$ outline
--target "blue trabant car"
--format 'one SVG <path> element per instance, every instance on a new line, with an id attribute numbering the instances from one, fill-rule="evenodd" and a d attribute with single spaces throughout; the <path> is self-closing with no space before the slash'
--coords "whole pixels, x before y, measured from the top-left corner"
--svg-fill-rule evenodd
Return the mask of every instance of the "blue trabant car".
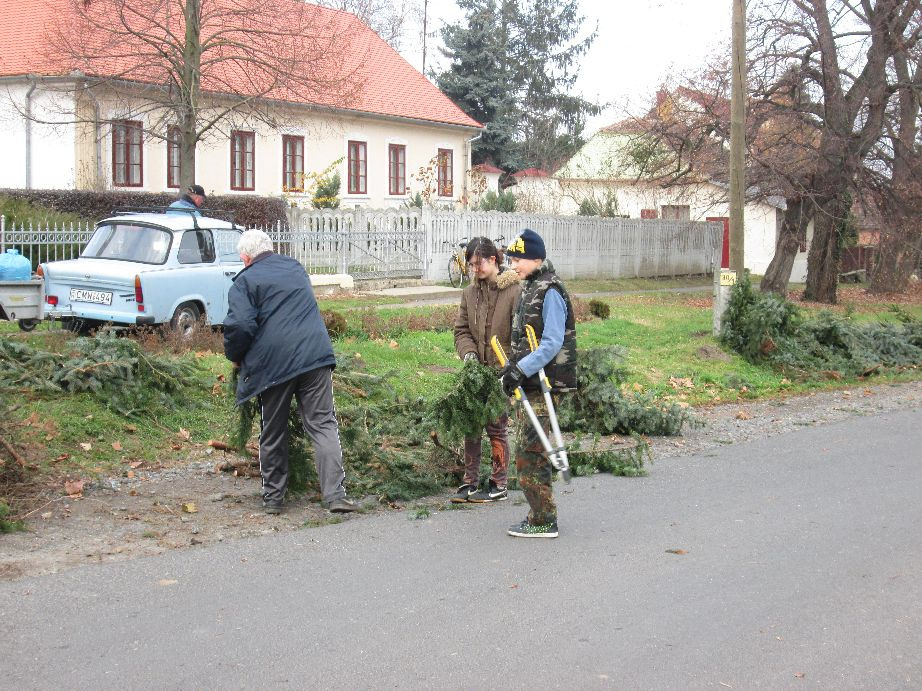
<path id="1" fill-rule="evenodd" d="M 183 334 L 190 334 L 202 320 L 212 325 L 222 325 L 228 310 L 227 296 L 233 277 L 244 267 L 236 248 L 243 229 L 230 222 L 189 213 L 122 212 L 98 223 L 94 233 L 78 259 L 42 263 L 38 271 L 44 278 L 45 317 L 59 319 L 73 330 L 87 330 L 106 323 L 117 325 L 166 325 Z"/>

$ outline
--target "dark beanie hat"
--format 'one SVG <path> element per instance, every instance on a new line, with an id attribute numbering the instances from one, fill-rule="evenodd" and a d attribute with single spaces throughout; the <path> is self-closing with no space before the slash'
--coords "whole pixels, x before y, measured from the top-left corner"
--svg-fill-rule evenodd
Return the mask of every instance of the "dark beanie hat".
<path id="1" fill-rule="evenodd" d="M 203 197 L 206 196 L 204 188 L 200 185 L 196 184 L 192 184 L 188 189 L 189 193 L 198 195 Z"/>
<path id="2" fill-rule="evenodd" d="M 510 257 L 529 259 L 545 259 L 546 255 L 545 244 L 541 237 L 534 231 L 530 229 L 525 229 L 520 234 L 507 248 L 506 254 Z"/>

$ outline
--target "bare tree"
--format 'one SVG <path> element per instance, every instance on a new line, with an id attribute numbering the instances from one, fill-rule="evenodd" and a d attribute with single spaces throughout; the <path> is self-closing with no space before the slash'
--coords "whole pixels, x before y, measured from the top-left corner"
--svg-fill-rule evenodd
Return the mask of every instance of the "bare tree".
<path id="1" fill-rule="evenodd" d="M 846 222 L 868 156 L 882 136 L 891 97 L 898 90 L 895 61 L 918 43 L 920 0 L 830 0 L 760 0 L 751 6 L 749 21 L 749 109 L 747 117 L 747 185 L 759 195 L 783 195 L 788 202 L 774 258 L 762 282 L 762 289 L 785 292 L 795 256 L 811 219 L 815 225 L 809 252 L 806 298 L 831 303 L 836 301 L 841 230 Z M 672 104 L 658 105 L 647 136 L 637 143 L 647 176 L 680 183 L 703 176 L 723 179 L 726 155 L 726 79 L 721 64 L 705 73 L 691 89 L 693 108 L 683 113 Z"/>
<path id="2" fill-rule="evenodd" d="M 421 11 L 417 0 L 316 0 L 316 4 L 326 7 L 350 12 L 356 15 L 396 50 L 400 51 L 404 39 L 408 21 L 416 17 Z"/>
<path id="3" fill-rule="evenodd" d="M 344 17 L 295 0 L 69 0 L 58 21 L 47 30 L 47 57 L 65 73 L 80 79 L 76 98 L 78 105 L 83 97 L 108 99 L 121 120 L 144 119 L 145 135 L 167 139 L 171 126 L 178 128 L 180 155 L 180 183 L 183 188 L 194 181 L 196 144 L 222 130 L 227 124 L 257 120 L 276 128 L 286 116 L 285 102 L 306 102 L 321 106 L 343 106 L 362 85 L 356 76 L 363 57 L 352 52 Z M 76 121 L 84 121 L 78 107 L 74 114 Z"/>
<path id="4" fill-rule="evenodd" d="M 813 177 L 806 189 L 813 209 L 814 232 L 808 255 L 808 271 L 805 298 L 835 304 L 840 250 L 840 229 L 848 217 L 864 161 L 881 136 L 888 103 L 894 89 L 886 69 L 894 57 L 918 40 L 919 0 L 861 0 L 857 3 L 844 0 L 769 0 L 762 3 L 757 35 L 764 50 L 763 77 L 794 68 L 798 78 L 790 81 L 790 110 L 819 132 Z M 766 80 L 764 92 L 770 99 L 779 81 Z"/>

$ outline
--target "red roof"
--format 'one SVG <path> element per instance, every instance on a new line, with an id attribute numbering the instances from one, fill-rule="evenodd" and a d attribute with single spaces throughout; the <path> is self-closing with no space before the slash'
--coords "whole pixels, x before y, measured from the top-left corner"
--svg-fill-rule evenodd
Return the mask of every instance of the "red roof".
<path id="1" fill-rule="evenodd" d="M 528 177 L 550 177 L 550 174 L 546 171 L 542 169 L 534 168 L 528 168 L 511 175 L 515 178 Z"/>
<path id="2" fill-rule="evenodd" d="M 299 47 L 282 45 L 277 54 L 264 53 L 265 61 L 280 60 L 288 64 L 297 64 L 299 56 L 313 56 L 306 63 L 312 75 L 285 83 L 271 82 L 268 72 L 260 73 L 257 60 L 226 60 L 217 49 L 203 56 L 202 90 L 218 93 L 253 94 L 284 101 L 476 128 L 481 127 L 355 15 L 294 0 L 210 0 L 203 4 L 202 38 L 232 23 L 242 28 L 225 36 L 232 41 L 236 39 L 258 53 L 258 42 L 251 37 L 264 26 L 290 25 L 292 16 L 308 29 L 297 37 Z M 99 29 L 95 33 L 76 20 L 76 2 L 93 10 L 112 12 L 112 0 L 19 0 L 5 3 L 0 22 L 0 76 L 26 75 L 65 76 L 77 71 L 90 76 L 117 77 L 131 81 L 164 84 L 170 81 L 160 60 L 143 60 L 139 55 L 150 55 L 150 47 Z M 55 51 L 54 45 L 64 40 L 72 45 L 89 46 L 97 55 L 77 59 Z M 152 18 L 138 18 L 131 21 L 146 22 L 145 30 L 158 27 Z M 240 12 L 249 5 L 252 11 Z M 111 16 L 106 23 L 114 26 Z"/>
<path id="3" fill-rule="evenodd" d="M 485 163 L 473 165 L 473 170 L 481 173 L 490 174 L 501 174 L 505 172 L 503 170 L 491 164 Z"/>
<path id="4" fill-rule="evenodd" d="M 641 120 L 632 118 L 619 121 L 604 127 L 598 131 L 609 134 L 641 134 L 649 130 L 649 126 Z"/>

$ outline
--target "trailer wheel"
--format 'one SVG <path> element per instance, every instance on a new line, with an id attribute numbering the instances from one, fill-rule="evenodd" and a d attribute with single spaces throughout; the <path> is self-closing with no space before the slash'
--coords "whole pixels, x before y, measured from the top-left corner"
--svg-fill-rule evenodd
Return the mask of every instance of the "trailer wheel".
<path id="1" fill-rule="evenodd" d="M 18 323 L 20 330 L 27 332 L 33 331 L 36 327 L 40 320 L 36 319 L 19 319 Z"/>

